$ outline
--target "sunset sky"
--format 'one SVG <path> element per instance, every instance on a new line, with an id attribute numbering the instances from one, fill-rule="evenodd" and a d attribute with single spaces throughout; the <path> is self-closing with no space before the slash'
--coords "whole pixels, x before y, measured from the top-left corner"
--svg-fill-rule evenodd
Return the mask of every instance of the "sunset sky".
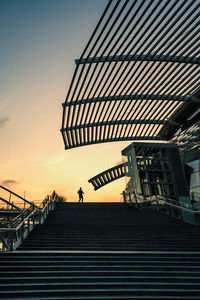
<path id="1" fill-rule="evenodd" d="M 121 201 L 120 192 L 124 189 L 125 182 L 123 178 L 95 192 L 87 180 L 102 171 L 115 165 L 121 160 L 121 150 L 127 146 L 130 142 L 109 143 L 82 147 L 65 151 L 63 141 L 60 132 L 62 117 L 62 103 L 64 102 L 75 66 L 74 59 L 79 58 L 91 34 L 107 3 L 107 0 L 86 0 L 82 1 L 60 0 L 22 0 L 14 1 L 0 0 L 0 38 L 1 42 L 0 61 L 1 68 L 0 77 L 0 134 L 1 138 L 0 173 L 0 184 L 5 186 L 22 195 L 26 192 L 27 199 L 34 200 L 41 200 L 55 189 L 60 194 L 64 195 L 68 201 L 77 201 L 77 191 L 81 185 L 85 193 L 85 201 Z"/>

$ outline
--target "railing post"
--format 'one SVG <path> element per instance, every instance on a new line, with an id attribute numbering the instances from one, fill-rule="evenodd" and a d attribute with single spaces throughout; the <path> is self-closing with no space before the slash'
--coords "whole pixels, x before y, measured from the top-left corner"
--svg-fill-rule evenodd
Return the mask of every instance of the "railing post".
<path id="1" fill-rule="evenodd" d="M 39 218 L 39 224 L 43 224 L 43 216 L 41 212 L 40 211 Z"/>
<path id="2" fill-rule="evenodd" d="M 127 203 L 126 198 L 126 194 L 124 190 L 123 193 L 123 197 L 124 203 Z"/>
<path id="3" fill-rule="evenodd" d="M 144 200 L 145 201 L 146 200 L 144 194 L 143 196 L 143 200 L 144 201 L 140 202 L 140 209 L 143 210 L 145 206 Z"/>
<path id="4" fill-rule="evenodd" d="M 21 227 L 21 241 L 23 241 L 24 237 L 24 222 Z"/>
<path id="5" fill-rule="evenodd" d="M 200 216 L 197 212 L 197 215 L 195 212 L 195 216 L 196 224 L 199 225 L 200 224 L 200 220 L 199 222 L 200 218 Z"/>
<path id="6" fill-rule="evenodd" d="M 181 220 L 182 218 L 182 210 L 181 209 L 177 209 L 178 214 L 177 218 Z"/>
<path id="7" fill-rule="evenodd" d="M 13 251 L 13 232 L 11 229 L 9 232 L 9 251 Z"/>
<path id="8" fill-rule="evenodd" d="M 27 225 L 28 235 L 30 232 L 30 218 L 28 218 Z"/>
<path id="9" fill-rule="evenodd" d="M 6 239 L 2 234 L 1 232 L 0 234 L 1 240 L 0 238 L 2 245 L 2 247 L 1 251 L 3 251 L 3 252 L 7 250 L 9 250 L 8 237 L 6 241 Z"/>
<path id="10" fill-rule="evenodd" d="M 22 211 L 14 222 L 11 221 L 10 227 L 5 230 L 4 236 L 1 237 L 1 232 L 0 235 L 0 241 L 2 242 L 2 246 L 1 250 L 4 251 L 8 250 L 9 251 L 14 251 L 18 244 L 24 240 L 27 235 L 29 235 L 32 230 L 33 227 L 35 227 L 35 224 L 40 224 L 44 222 L 44 221 L 47 217 L 49 212 L 55 208 L 56 204 L 56 198 L 51 198 L 48 196 L 45 201 L 43 201 L 44 206 L 43 210 L 39 209 L 38 210 L 31 206 L 31 209 L 26 211 Z"/>
<path id="11" fill-rule="evenodd" d="M 139 207 L 138 206 L 138 203 L 136 194 L 134 192 L 133 196 L 134 195 L 135 204 L 135 208 Z"/>
<path id="12" fill-rule="evenodd" d="M 174 209 L 172 206 L 171 212 L 171 216 L 174 218 L 175 218 L 175 214 Z"/>
<path id="13" fill-rule="evenodd" d="M 158 212 L 159 210 L 159 201 L 157 195 L 156 196 L 156 204 L 157 208 L 156 206 Z"/>
<path id="14" fill-rule="evenodd" d="M 129 203 L 133 202 L 131 200 L 131 193 L 129 192 L 128 196 L 129 194 Z"/>
<path id="15" fill-rule="evenodd" d="M 170 214 L 170 209 L 168 205 L 166 205 L 167 207 L 166 211 L 169 216 Z M 165 196 L 165 200 L 167 203 L 167 198 Z"/>
<path id="16" fill-rule="evenodd" d="M 3 242 L 2 244 L 2 251 L 4 252 L 6 250 L 6 246 Z M 7 248 L 7 250 L 8 250 L 8 249 Z"/>

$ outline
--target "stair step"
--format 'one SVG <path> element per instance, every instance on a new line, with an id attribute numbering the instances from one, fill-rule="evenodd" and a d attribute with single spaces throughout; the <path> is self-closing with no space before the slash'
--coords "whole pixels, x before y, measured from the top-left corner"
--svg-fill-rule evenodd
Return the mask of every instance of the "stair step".
<path id="1" fill-rule="evenodd" d="M 38 281 L 39 283 L 46 282 L 66 282 L 64 283 L 71 282 L 91 282 L 98 283 L 107 281 L 122 282 L 137 282 L 141 283 L 144 280 L 149 283 L 152 281 L 153 282 L 163 283 L 163 282 L 170 283 L 174 283 L 174 282 L 183 284 L 184 283 L 190 284 L 189 281 L 193 283 L 198 283 L 200 282 L 200 278 L 199 278 L 192 276 L 184 276 L 180 277 L 172 276 L 141 276 L 133 276 L 125 276 L 127 275 L 122 276 L 116 275 L 118 276 L 105 276 L 94 275 L 92 276 L 65 276 L 56 278 L 55 276 L 44 276 L 30 277 L 2 277 L 1 280 L 2 285 L 6 283 L 10 282 L 11 278 L 15 284 L 20 283 L 32 283 L 36 284 Z"/>
<path id="2" fill-rule="evenodd" d="M 111 295 L 114 296 L 119 296 L 121 293 L 121 297 L 125 297 L 128 295 L 134 294 L 138 296 L 153 294 L 157 296 L 162 296 L 164 292 L 166 296 L 180 296 L 178 297 L 187 296 L 189 297 L 194 296 L 199 296 L 200 292 L 200 289 L 191 290 L 184 288 L 183 289 L 169 288 L 165 290 L 161 288 L 148 288 L 144 289 L 138 288 L 113 288 L 115 289 L 109 288 L 104 287 L 103 289 L 97 288 L 84 289 L 82 288 L 68 289 L 65 288 L 61 289 L 57 288 L 53 289 L 53 288 L 47 290 L 45 289 L 30 289 L 28 290 L 24 289 L 17 291 L 16 290 L 12 291 L 0 291 L 0 295 L 5 298 L 9 296 L 10 297 L 14 295 L 14 297 L 24 296 L 28 297 L 32 296 L 33 297 L 38 297 L 39 300 L 44 294 L 45 296 L 49 293 L 51 293 L 51 296 L 55 296 L 57 297 L 61 295 L 66 297 L 68 300 L 68 296 L 86 296 L 86 295 L 95 297 L 97 295 L 105 296 L 107 297 Z"/>
<path id="3" fill-rule="evenodd" d="M 122 271 L 114 270 L 81 270 L 74 270 L 76 271 L 70 270 L 53 270 L 55 271 L 49 270 L 40 271 L 28 270 L 23 271 L 25 270 L 14 271 L 12 270 L 8 271 L 4 271 L 4 274 L 0 273 L 0 277 L 8 276 L 19 276 L 23 277 L 24 275 L 28 276 L 30 273 L 30 276 L 45 276 L 49 275 L 60 276 L 81 276 L 79 275 L 86 276 L 90 276 L 88 275 L 97 276 L 108 276 L 106 275 L 113 276 L 119 276 L 126 275 L 133 276 L 131 275 L 138 276 L 144 275 L 153 276 L 153 275 L 160 276 L 167 276 L 165 275 L 179 277 L 188 275 L 188 270 L 165 270 L 159 269 L 161 270 L 120 270 Z M 200 271 L 193 270 L 191 271 L 190 269 L 190 275 L 194 277 L 200 276 Z"/>
<path id="4" fill-rule="evenodd" d="M 30 283 L 25 283 L 21 286 L 18 285 L 20 284 L 14 283 L 0 284 L 0 294 L 4 292 L 11 291 L 13 288 L 16 292 L 23 290 L 33 290 L 31 289 L 40 290 L 46 290 L 61 289 L 59 290 L 65 289 L 72 290 L 76 291 L 76 289 L 89 290 L 96 288 L 102 291 L 105 289 L 111 289 L 115 290 L 124 289 L 128 290 L 129 289 L 137 289 L 140 291 L 144 291 L 148 289 L 153 289 L 156 291 L 162 289 L 171 289 L 190 291 L 200 291 L 199 283 L 191 283 L 161 282 L 133 282 L 112 282 L 114 281 L 108 282 L 77 282 L 63 283 L 58 282 L 54 282 L 48 283 L 49 282 L 41 283 L 36 282 Z"/>
<path id="5" fill-rule="evenodd" d="M 49 255 L 45 256 L 39 255 L 33 255 L 29 254 L 31 255 L 10 255 L 4 256 L 0 255 L 0 259 L 1 263 L 9 262 L 11 263 L 28 262 L 32 261 L 33 262 L 37 261 L 38 263 L 41 262 L 50 262 L 48 261 L 55 262 L 85 262 L 83 261 L 93 262 L 97 261 L 98 262 L 107 262 L 111 263 L 116 262 L 122 262 L 120 263 L 127 262 L 139 262 L 137 263 L 144 262 L 150 262 L 150 263 L 154 262 L 156 263 L 160 261 L 162 263 L 177 263 L 175 262 L 182 263 L 199 263 L 198 259 L 200 259 L 200 257 L 194 255 L 194 257 L 182 256 L 178 257 L 178 256 L 171 257 L 173 256 L 134 256 L 132 257 L 128 255 L 122 257 L 120 256 L 96 256 L 98 255 L 92 256 L 80 256 L 82 255 L 76 256 L 67 256 Z"/>
<path id="6" fill-rule="evenodd" d="M 117 299 L 121 300 L 128 299 L 162 299 L 169 300 L 180 299 L 185 300 L 200 299 L 200 247 L 199 228 L 189 224 L 185 224 L 179 220 L 173 220 L 168 216 L 162 216 L 157 212 L 141 212 L 122 204 L 118 205 L 108 204 L 82 204 L 84 205 L 62 203 L 57 206 L 56 210 L 50 213 L 45 223 L 36 227 L 22 244 L 17 251 L 0 254 L 1 271 L 0 276 L 0 299 L 59 299 L 78 300 Z"/>
<path id="7" fill-rule="evenodd" d="M 188 299 L 188 296 L 179 296 L 168 296 L 158 295 L 160 296 L 154 295 L 153 296 L 147 295 L 148 296 L 143 295 L 138 297 L 137 295 L 130 295 L 132 296 L 126 295 L 126 299 L 134 299 L 147 300 L 151 299 L 162 300 L 174 300 L 178 299 L 185 300 L 191 299 L 192 300 L 199 300 L 199 296 L 190 296 Z M 70 300 L 99 300 L 97 299 L 102 300 L 102 296 L 95 295 L 95 296 L 96 297 L 87 295 L 88 296 L 68 296 L 67 299 Z M 50 296 L 50 295 L 47 297 L 43 296 L 39 299 L 47 300 L 52 299 L 56 300 L 61 299 L 66 299 L 66 297 L 64 296 Z M 111 299 L 124 300 L 124 297 L 122 296 L 116 295 L 114 296 L 110 295 L 103 298 L 104 299 Z M 36 299 L 38 300 L 38 298 L 33 298 L 33 296 L 29 297 L 25 296 L 25 299 L 24 297 L 16 298 L 15 299 L 20 299 L 20 300 L 24 299 L 28 300 L 31 299 Z M 11 298 L 6 297 L 6 299 L 8 299 L 13 300 L 14 298 L 13 297 Z"/>
<path id="8" fill-rule="evenodd" d="M 32 260 L 21 260 L 15 261 L 5 260 L 1 262 L 1 267 L 8 267 L 6 266 L 13 267 L 24 266 L 28 267 L 32 266 L 36 264 L 39 266 L 46 266 L 47 262 L 48 263 L 48 267 L 60 264 L 62 264 L 62 267 L 67 266 L 84 266 L 82 265 L 91 266 L 111 266 L 113 265 L 121 267 L 121 266 L 126 267 L 126 266 L 130 267 L 143 266 L 176 266 L 183 266 L 181 265 L 192 267 L 194 267 L 191 265 L 195 263 L 195 268 L 200 267 L 200 261 L 196 262 L 186 261 L 153 261 L 144 260 L 140 261 L 136 260 L 126 260 L 128 261 L 122 260 L 123 261 L 117 260 L 108 260 L 104 261 L 94 260 L 88 260 L 84 259 L 86 260 L 68 260 L 70 261 L 64 260 L 39 260 L 33 262 Z"/>

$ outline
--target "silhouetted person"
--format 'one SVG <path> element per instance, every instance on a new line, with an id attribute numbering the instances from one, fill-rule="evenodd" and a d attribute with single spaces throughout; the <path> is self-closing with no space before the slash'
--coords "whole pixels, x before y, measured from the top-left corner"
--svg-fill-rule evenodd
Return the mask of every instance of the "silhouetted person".
<path id="1" fill-rule="evenodd" d="M 77 193 L 79 194 L 79 201 L 77 202 L 83 202 L 83 195 L 84 193 L 81 187 L 80 188 Z"/>

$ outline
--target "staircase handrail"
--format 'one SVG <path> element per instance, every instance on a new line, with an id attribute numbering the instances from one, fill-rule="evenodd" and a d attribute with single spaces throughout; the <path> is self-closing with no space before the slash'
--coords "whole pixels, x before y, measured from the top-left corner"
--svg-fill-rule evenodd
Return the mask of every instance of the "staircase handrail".
<path id="1" fill-rule="evenodd" d="M 32 206 L 38 209 L 40 209 L 38 206 L 22 197 L 14 192 L 10 190 L 9 189 L 4 187 L 0 185 L 0 188 L 3 189 L 8 192 L 19 198 L 25 202 L 30 204 Z"/>
<path id="2" fill-rule="evenodd" d="M 11 225 L 15 224 L 19 218 L 19 221 L 21 219 L 25 219 L 25 218 L 30 212 L 30 211 L 34 211 L 32 209 L 30 210 L 30 208 L 27 209 L 23 211 L 18 215 L 14 218 L 12 220 Z M 34 210 L 36 210 L 35 208 Z"/>
<path id="3" fill-rule="evenodd" d="M 2 197 L 0 197 L 0 200 L 11 206 L 17 210 L 21 211 L 23 210 L 14 204 L 8 201 Z"/>
<path id="4" fill-rule="evenodd" d="M 169 197 L 165 197 L 160 195 L 154 195 L 150 197 L 156 197 L 155 201 L 156 200 L 159 200 L 165 202 L 170 205 L 171 204 L 173 204 L 177 206 L 177 201 Z M 179 204 L 181 204 L 187 208 L 187 210 L 189 206 L 191 209 L 192 210 L 193 210 L 193 206 L 190 204 L 185 203 L 181 201 L 179 201 Z M 180 206 L 181 208 L 183 207 L 181 206 Z"/>
<path id="5" fill-rule="evenodd" d="M 199 193 L 195 191 L 193 191 L 192 193 L 191 191 L 191 196 L 192 200 L 196 199 L 198 199 L 199 201 L 194 200 L 196 201 L 194 202 L 200 202 L 200 198 L 200 193 Z"/>
<path id="6" fill-rule="evenodd" d="M 138 203 L 144 204 L 145 202 L 145 204 L 149 202 L 157 202 L 158 200 L 162 201 L 169 206 L 175 207 L 181 210 L 189 211 L 189 212 L 197 214 L 200 214 L 200 211 L 196 210 L 194 210 L 193 206 L 189 204 L 187 204 L 183 202 L 179 201 L 179 203 L 183 204 L 184 206 L 186 205 L 191 207 L 192 209 L 178 205 L 177 204 L 177 202 L 173 199 L 169 198 L 159 195 L 156 195 L 148 196 L 152 198 L 144 200 L 144 196 L 141 202 L 142 194 L 141 196 L 140 194 L 139 197 L 135 195 L 134 196 L 135 198 L 141 201 Z M 175 202 L 176 204 L 171 203 L 172 202 Z M 166 200 L 170 200 L 171 201 L 171 202 L 168 201 Z M 152 197 L 155 197 L 153 200 Z"/>
<path id="7" fill-rule="evenodd" d="M 9 245 L 4 237 L 0 231 L 0 239 L 5 246 L 6 249 L 9 249 Z"/>
<path id="8" fill-rule="evenodd" d="M 55 201 L 55 199 L 50 198 L 45 204 L 45 206 L 38 212 L 38 210 L 36 209 L 30 211 L 30 209 L 28 209 L 24 211 L 13 219 L 10 227 L 6 228 L 0 228 L 0 231 L 11 230 L 16 230 L 20 229 L 20 228 L 23 224 L 24 223 L 26 222 L 29 217 L 36 213 L 37 213 L 43 214 L 50 202 Z M 19 219 L 22 218 L 24 219 L 19 223 L 17 227 L 12 227 L 12 224 L 18 219 Z M 27 212 L 30 212 L 27 216 L 23 218 L 24 214 L 25 216 Z"/>
<path id="9" fill-rule="evenodd" d="M 11 251 L 16 249 L 19 245 L 28 235 L 35 226 L 37 220 L 37 223 L 42 224 L 46 218 L 50 210 L 54 209 L 56 202 L 60 200 L 57 196 L 53 197 L 52 196 L 47 198 L 43 201 L 44 206 L 42 209 L 34 208 L 32 210 L 28 209 L 16 217 L 15 222 L 17 218 L 22 218 L 21 222 L 15 226 L 13 226 L 13 221 L 10 226 L 11 227 L 4 228 L 0 228 L 0 239 L 3 244 L 3 250 L 6 250 Z M 5 234 L 6 238 L 2 235 Z M 28 215 L 25 214 L 28 213 Z M 16 241 L 13 240 L 16 239 Z"/>
<path id="10" fill-rule="evenodd" d="M 33 211 L 30 211 L 29 215 L 24 218 L 16 227 L 12 227 L 12 223 L 10 227 L 6 228 L 0 228 L 0 232 L 3 231 L 8 231 L 12 230 L 13 231 L 18 231 L 26 222 L 29 218 L 37 212 L 36 210 L 31 210 Z"/>
<path id="11" fill-rule="evenodd" d="M 200 192 L 194 191 L 192 191 L 192 193 L 197 194 L 200 196 Z"/>
<path id="12" fill-rule="evenodd" d="M 193 208 L 191 209 L 186 207 L 180 206 L 176 204 L 171 203 L 167 201 L 162 198 L 158 197 L 157 200 L 161 200 L 162 201 L 166 204 L 170 206 L 178 208 L 178 209 L 187 211 L 192 213 L 199 214 L 200 214 L 200 211 L 196 210 L 194 210 L 194 208 L 189 204 L 185 204 L 187 203 L 179 202 L 185 205 L 191 206 Z M 164 199 L 169 199 L 170 201 L 170 198 L 166 198 Z"/>

